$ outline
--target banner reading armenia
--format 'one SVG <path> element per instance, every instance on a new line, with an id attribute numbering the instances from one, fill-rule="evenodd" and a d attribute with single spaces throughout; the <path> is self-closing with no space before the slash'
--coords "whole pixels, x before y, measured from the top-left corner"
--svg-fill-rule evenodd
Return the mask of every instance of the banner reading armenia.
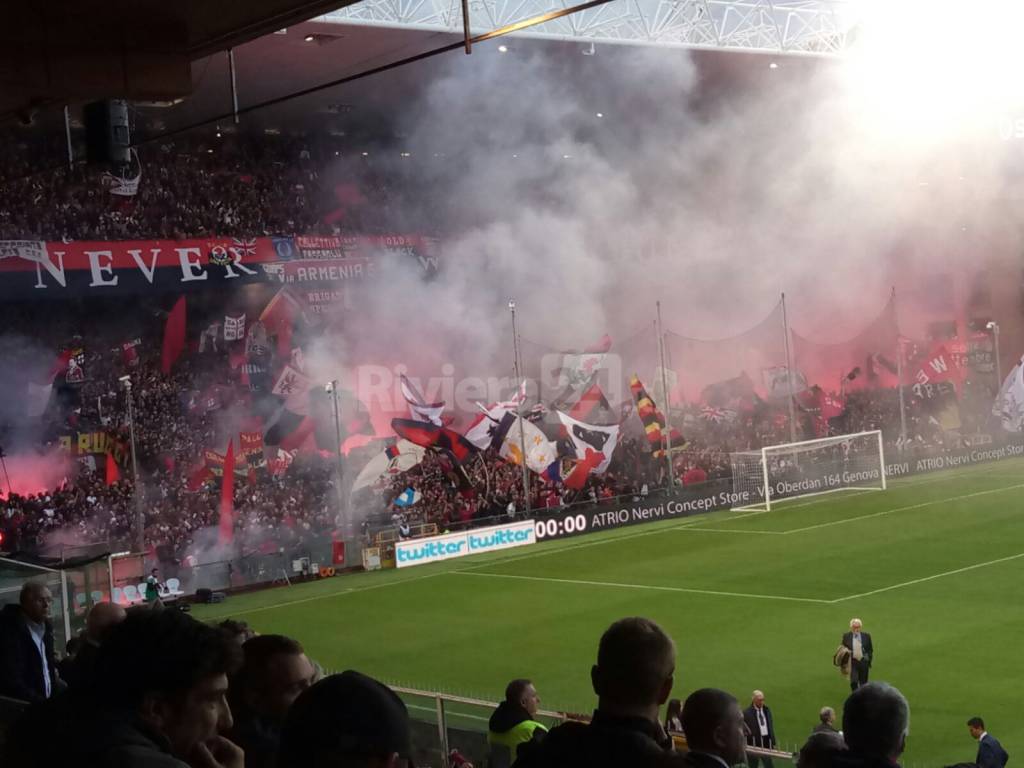
<path id="1" fill-rule="evenodd" d="M 70 242 L 18 240 L 0 241 L 0 297 L 30 294 L 35 296 L 199 290 L 228 283 L 336 283 L 373 277 L 376 261 L 392 256 L 408 260 L 426 274 L 436 271 L 438 263 L 436 240 L 414 235 L 332 238 L 240 238 L 218 237 L 183 240 L 119 241 L 76 241 Z"/>

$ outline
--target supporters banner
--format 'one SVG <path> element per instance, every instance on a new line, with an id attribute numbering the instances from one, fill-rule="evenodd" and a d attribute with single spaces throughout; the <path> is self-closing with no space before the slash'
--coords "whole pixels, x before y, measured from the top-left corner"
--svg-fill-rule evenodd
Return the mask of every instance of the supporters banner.
<path id="1" fill-rule="evenodd" d="M 559 539 L 599 531 L 668 519 L 676 519 L 750 504 L 750 492 L 737 493 L 733 491 L 731 478 L 704 483 L 698 488 L 678 490 L 667 497 L 650 497 L 634 502 L 619 501 L 595 506 L 563 508 L 548 516 L 541 510 L 534 510 L 536 540 L 541 541 Z M 900 459 L 886 462 L 886 474 L 888 479 L 964 467 L 1012 458 L 1024 457 L 1024 439 L 1017 437 L 1001 446 L 994 443 L 934 455 Z M 822 478 L 806 477 L 805 483 L 824 482 Z"/>
<path id="2" fill-rule="evenodd" d="M 73 455 L 101 455 L 112 454 L 117 462 L 123 465 L 127 459 L 128 451 L 128 445 L 126 441 L 114 433 L 103 431 L 94 431 L 62 435 L 58 439 L 58 444 L 61 449 Z"/>
<path id="3" fill-rule="evenodd" d="M 437 240 L 415 235 L 387 235 L 326 238 L 244 238 L 218 237 L 177 240 L 82 241 L 0 240 L 0 296 L 136 293 L 154 291 L 194 291 L 226 283 L 292 283 L 318 285 L 350 281 L 373 276 L 377 261 L 389 258 L 409 261 L 426 275 L 438 271 Z"/>
<path id="4" fill-rule="evenodd" d="M 255 467 L 261 466 L 265 466 L 263 433 L 256 431 L 251 432 L 240 432 L 239 437 L 239 451 L 245 458 L 248 464 Z"/>
<path id="5" fill-rule="evenodd" d="M 225 315 L 223 327 L 223 337 L 225 341 L 237 341 L 245 339 L 245 328 L 246 316 L 243 314 L 236 317 Z"/>

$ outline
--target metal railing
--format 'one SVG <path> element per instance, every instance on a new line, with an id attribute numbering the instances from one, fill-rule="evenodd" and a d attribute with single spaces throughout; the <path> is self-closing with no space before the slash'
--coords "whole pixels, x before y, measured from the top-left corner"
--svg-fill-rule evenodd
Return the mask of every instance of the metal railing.
<path id="1" fill-rule="evenodd" d="M 481 768 L 489 764 L 489 748 L 486 737 L 488 719 L 499 702 L 432 691 L 428 691 L 392 684 L 392 689 L 402 698 L 410 712 L 414 758 L 416 762 L 450 768 L 448 756 L 453 748 L 475 765 Z M 550 727 L 572 720 L 587 722 L 590 716 L 550 710 L 539 710 L 535 719 Z M 748 755 L 789 762 L 794 761 L 794 753 L 786 750 L 748 747 Z M 677 749 L 686 750 L 685 736 L 680 733 L 671 733 Z"/>

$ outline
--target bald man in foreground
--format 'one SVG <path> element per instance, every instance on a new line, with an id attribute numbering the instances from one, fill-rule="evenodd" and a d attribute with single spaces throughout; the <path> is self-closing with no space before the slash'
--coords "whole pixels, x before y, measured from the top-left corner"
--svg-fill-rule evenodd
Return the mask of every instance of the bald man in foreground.
<path id="1" fill-rule="evenodd" d="M 70 687 L 74 689 L 86 685 L 91 678 L 100 647 L 105 637 L 113 627 L 125 620 L 127 614 L 125 608 L 117 604 L 105 602 L 93 605 L 86 619 L 86 630 L 81 634 L 82 646 L 73 659 L 68 660 L 61 668 L 61 674 Z"/>

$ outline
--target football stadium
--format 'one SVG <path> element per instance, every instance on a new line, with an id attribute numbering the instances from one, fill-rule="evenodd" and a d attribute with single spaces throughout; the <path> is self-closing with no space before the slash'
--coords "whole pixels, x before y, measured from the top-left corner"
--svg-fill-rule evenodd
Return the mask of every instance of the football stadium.
<path id="1" fill-rule="evenodd" d="M 1022 7 L 1013 0 L 685 0 L 462 0 L 252 0 L 246 3 L 12 1 L 0 52 L 0 503 L 0 766 L 22 768 L 1001 768 L 1024 748 L 1024 725 L 1014 719 L 1024 580 L 1024 93 L 1019 84 Z"/>

